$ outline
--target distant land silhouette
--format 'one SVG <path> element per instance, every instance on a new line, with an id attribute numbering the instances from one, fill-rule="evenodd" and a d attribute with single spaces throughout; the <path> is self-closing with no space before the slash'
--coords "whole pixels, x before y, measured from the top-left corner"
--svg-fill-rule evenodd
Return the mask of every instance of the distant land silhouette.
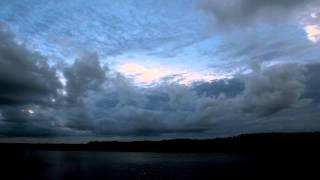
<path id="1" fill-rule="evenodd" d="M 285 150 L 295 151 L 300 150 L 305 150 L 312 151 L 319 150 L 320 140 L 320 132 L 314 132 L 310 133 L 274 133 L 252 134 L 246 134 L 233 137 L 210 139 L 177 139 L 154 141 L 109 141 L 95 141 L 84 144 L 52 144 L 6 143 L 0 143 L 1 150 L 61 150 L 66 151 L 70 150 L 75 151 L 107 151 L 130 152 L 172 152 L 176 153 L 181 152 L 216 152 L 223 151 L 221 152 L 230 151 L 269 151 L 273 152 Z"/>

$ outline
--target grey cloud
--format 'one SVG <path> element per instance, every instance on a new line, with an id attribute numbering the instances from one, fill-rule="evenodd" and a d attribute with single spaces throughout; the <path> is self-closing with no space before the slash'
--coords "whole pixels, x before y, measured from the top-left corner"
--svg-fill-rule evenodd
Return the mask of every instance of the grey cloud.
<path id="1" fill-rule="evenodd" d="M 64 69 L 64 75 L 67 81 L 67 91 L 69 99 L 69 100 L 73 101 L 77 101 L 78 99 L 77 98 L 85 95 L 85 92 L 86 94 L 88 90 L 97 90 L 103 83 L 106 79 L 105 70 L 100 64 L 98 57 L 96 54 L 90 54 L 81 58 L 76 60 L 73 65 Z"/>
<path id="2" fill-rule="evenodd" d="M 211 97 L 217 97 L 222 95 L 228 97 L 234 97 L 240 94 L 244 91 L 245 85 L 243 81 L 239 79 L 233 78 L 232 79 L 216 80 L 218 81 L 208 82 L 198 82 L 193 85 L 193 89 L 201 95 L 202 94 L 204 94 Z"/>
<path id="3" fill-rule="evenodd" d="M 65 116 L 66 127 L 81 131 L 85 130 L 97 135 L 155 136 L 165 134 L 174 134 L 174 136 L 179 136 L 189 134 L 226 135 L 237 133 L 246 133 L 272 130 L 273 125 L 276 130 L 296 130 L 300 123 L 302 114 L 297 119 L 289 115 L 307 111 L 310 107 L 309 99 L 303 96 L 307 82 L 305 77 L 310 73 L 303 65 L 293 64 L 285 64 L 283 65 L 276 65 L 269 67 L 261 67 L 248 74 L 243 75 L 239 75 L 237 80 L 226 80 L 231 87 L 241 87 L 238 92 L 228 92 L 228 88 L 220 82 L 212 82 L 211 88 L 212 97 L 195 91 L 195 87 L 189 87 L 173 83 L 164 83 L 152 88 L 146 88 L 138 87 L 133 84 L 127 79 L 121 76 L 109 78 L 105 85 L 99 90 L 90 93 L 82 99 L 82 105 L 73 110 L 66 110 L 66 113 L 71 117 Z M 310 116 L 306 121 L 315 123 L 316 120 Z M 286 121 L 296 125 L 288 126 Z M 267 124 L 265 130 L 262 124 Z M 313 114 L 317 114 L 315 110 L 312 110 Z M 80 112 L 80 116 L 75 115 Z M 208 88 L 203 91 L 209 91 Z"/>
<path id="4" fill-rule="evenodd" d="M 94 127 L 93 132 L 101 134 L 129 134 L 133 135 L 138 134 L 152 134 L 152 132 L 158 134 L 171 132 L 180 129 L 178 132 L 189 131 L 191 129 L 197 129 L 199 128 L 190 126 L 195 122 L 188 122 L 186 118 L 194 108 L 193 102 L 198 98 L 197 94 L 188 87 L 176 84 L 164 84 L 151 88 L 140 88 L 125 79 L 120 78 L 115 81 L 108 81 L 109 88 L 107 87 L 100 93 L 93 94 L 84 101 L 85 109 L 94 115 L 93 121 Z M 109 105 L 110 101 L 113 105 Z"/>
<path id="5" fill-rule="evenodd" d="M 50 124 L 53 120 L 51 116 L 45 115 L 45 109 L 49 109 L 53 106 L 52 99 L 58 98 L 57 90 L 61 88 L 61 86 L 56 75 L 56 70 L 47 64 L 47 59 L 43 57 L 39 54 L 31 51 L 24 46 L 16 43 L 14 39 L 14 35 L 9 32 L 5 29 L 1 28 L 0 31 L 0 112 L 1 116 L 0 123 L 0 134 L 8 136 L 33 136 L 52 135 L 57 134 L 58 129 L 53 128 Z M 36 114 L 31 114 L 36 111 L 39 110 Z"/>
<path id="6" fill-rule="evenodd" d="M 49 137 L 66 136 L 69 134 L 68 133 L 61 131 L 58 130 L 60 129 L 40 127 L 31 124 L 27 124 L 25 123 L 23 124 L 9 124 L 1 125 L 0 132 L 0 138 L 1 136 L 4 137 Z"/>
<path id="7" fill-rule="evenodd" d="M 221 65 L 219 65 L 219 69 L 223 69 L 227 72 L 244 69 L 254 62 L 263 63 L 305 63 L 305 64 L 318 62 L 319 52 L 319 46 L 317 46 L 308 40 L 303 29 L 297 29 L 279 26 L 268 27 L 253 29 L 247 31 L 235 32 L 228 34 L 228 36 L 224 36 L 224 41 L 221 42 L 214 51 L 212 55 L 219 57 L 222 61 Z M 213 62 L 211 66 L 215 66 Z"/>
<path id="8" fill-rule="evenodd" d="M 319 83 L 320 71 L 320 64 L 316 64 L 310 64 L 306 66 L 307 71 L 306 76 L 306 85 L 305 92 L 303 96 L 306 98 L 312 99 L 313 103 L 319 103 L 320 101 L 320 87 Z"/>
<path id="9" fill-rule="evenodd" d="M 8 32 L 4 30 L 0 30 L 0 105 L 16 105 L 30 103 L 47 103 L 56 96 L 56 90 L 61 86 L 57 79 L 54 69 L 50 68 L 46 61 L 46 59 L 37 53 L 31 52 L 23 45 L 19 45 L 14 42 L 14 36 Z"/>
<path id="10" fill-rule="evenodd" d="M 237 79 L 229 80 L 225 80 L 229 85 L 221 81 L 213 82 L 203 88 L 203 84 L 195 84 L 193 88 L 173 83 L 168 84 L 164 83 L 152 88 L 140 88 L 136 87 L 128 81 L 121 78 L 113 82 L 108 82 L 109 85 L 113 83 L 121 84 L 121 87 L 116 85 L 110 85 L 114 89 L 105 87 L 103 92 L 93 94 L 85 100 L 86 108 L 94 117 L 92 121 L 91 132 L 99 134 L 145 135 L 170 133 L 176 129 L 176 135 L 185 133 L 198 131 L 204 134 L 208 132 L 215 134 L 223 133 L 226 134 L 233 132 L 246 132 L 255 131 L 254 127 L 259 127 L 259 124 L 270 119 L 276 119 L 280 114 L 293 113 L 295 108 L 299 112 L 309 105 L 309 99 L 303 97 L 305 86 L 305 74 L 308 73 L 303 65 L 293 64 L 285 64 L 283 65 L 276 65 L 255 70 L 249 74 L 241 75 Z M 274 123 L 278 126 L 286 129 L 286 124 L 279 125 L 276 120 Z M 238 87 L 238 89 L 233 91 L 227 87 Z M 220 128 L 231 128 L 222 132 Z M 293 118 L 293 122 L 301 120 Z"/>
<path id="11" fill-rule="evenodd" d="M 38 97 L 42 100 L 49 100 L 45 102 L 33 101 L 29 99 L 24 102 L 24 104 L 13 104 L 4 106 L 0 108 L 2 118 L 0 124 L 0 134 L 11 136 L 18 136 L 20 131 L 20 136 L 50 136 L 55 134 L 58 135 L 76 135 L 79 131 L 82 135 L 94 129 L 94 114 L 86 109 L 84 100 L 87 98 L 89 99 L 93 97 L 90 93 L 101 92 L 101 88 L 106 80 L 106 76 L 107 68 L 101 66 L 97 56 L 93 53 L 76 60 L 73 64 L 60 67 L 59 71 L 63 73 L 67 82 L 65 87 L 59 83 L 55 73 L 52 68 L 55 79 L 45 79 L 47 84 L 52 84 L 56 82 L 60 85 L 59 86 L 48 89 L 49 93 L 43 93 L 40 91 L 31 91 L 33 96 Z M 21 67 L 25 73 L 26 77 L 28 74 L 33 75 L 38 72 L 31 69 Z M 57 93 L 58 89 L 66 91 L 66 94 Z M 37 62 L 37 59 L 30 57 L 30 62 Z M 51 96 L 50 91 L 55 92 L 55 96 Z M 38 84 L 32 84 L 32 81 L 30 87 L 36 86 Z M 33 53 L 26 49 L 26 53 Z M 44 74 L 41 78 L 47 78 Z M 3 91 L 1 91 L 0 95 L 3 95 Z M 25 89 L 19 89 L 21 92 Z M 53 97 L 55 101 L 51 101 Z M 13 67 L 18 66 L 13 64 Z"/>
<path id="12" fill-rule="evenodd" d="M 206 12 L 213 15 L 218 26 L 217 28 L 221 29 L 230 28 L 247 27 L 258 24 L 269 23 L 277 23 L 287 21 L 296 18 L 297 13 L 303 13 L 303 10 L 307 7 L 312 3 L 317 3 L 317 0 L 303 0 L 305 1 L 297 0 L 227 0 L 223 1 L 215 0 L 201 0 L 200 7 Z"/>
<path id="13" fill-rule="evenodd" d="M 60 111 L 64 114 L 60 117 L 64 119 L 63 126 L 73 129 L 79 130 L 81 131 L 92 130 L 94 125 L 94 123 L 92 123 L 92 118 L 88 112 L 80 105 L 73 107 L 64 107 L 68 109 L 64 109 Z"/>
<path id="14" fill-rule="evenodd" d="M 50 125 L 54 120 L 53 115 L 47 111 L 55 105 L 52 100 L 58 98 L 57 90 L 62 87 L 56 75 L 56 69 L 49 66 L 46 59 L 39 54 L 31 51 L 24 46 L 16 43 L 13 35 L 4 28 L 0 28 L 0 112 L 1 116 L 0 121 L 0 134 L 11 135 L 43 135 L 48 133 L 54 131 L 59 131 Z M 36 110 L 38 114 L 33 114 Z M 45 129 L 49 130 L 46 132 L 43 130 Z"/>
<path id="15" fill-rule="evenodd" d="M 3 118 L 0 122 L 0 136 L 23 137 L 53 136 L 67 135 L 71 134 L 65 130 L 66 129 L 62 127 L 57 123 L 59 123 L 57 119 L 60 118 L 58 113 L 56 109 L 52 109 L 47 107 L 29 105 L 25 106 L 14 106 L 2 108 L 0 110 Z M 34 110 L 34 114 L 30 114 L 28 111 L 29 108 Z"/>
<path id="16" fill-rule="evenodd" d="M 305 80 L 304 73 L 304 68 L 302 65 L 290 64 L 286 64 L 284 65 L 279 65 L 262 70 L 260 68 L 254 69 L 253 73 L 252 73 L 244 78 L 245 83 L 246 87 L 244 92 L 242 98 L 241 102 L 245 110 L 251 112 L 256 112 L 265 115 L 269 115 L 280 111 L 284 109 L 289 108 L 299 102 L 302 95 L 304 91 L 305 86 L 304 81 Z"/>
<path id="17" fill-rule="evenodd" d="M 80 58 L 75 60 L 73 64 L 66 67 L 62 70 L 65 78 L 66 78 L 66 88 L 65 86 L 66 95 L 60 98 L 55 109 L 56 112 L 59 113 L 59 125 L 63 127 L 79 131 L 91 131 L 94 127 L 94 114 L 86 109 L 85 104 L 85 99 L 91 99 L 92 97 L 91 93 L 95 94 L 96 92 L 100 92 L 103 86 L 107 79 L 106 75 L 108 68 L 101 65 L 97 54 L 88 54 Z"/>

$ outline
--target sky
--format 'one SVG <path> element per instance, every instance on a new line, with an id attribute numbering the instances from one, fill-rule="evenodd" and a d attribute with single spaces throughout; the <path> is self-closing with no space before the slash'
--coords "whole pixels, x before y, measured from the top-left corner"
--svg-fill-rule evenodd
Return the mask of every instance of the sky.
<path id="1" fill-rule="evenodd" d="M 25 141 L 32 140 L 40 142 L 86 141 L 98 139 L 130 139 L 205 138 L 232 136 L 245 133 L 284 132 L 307 132 L 320 130 L 320 83 L 318 79 L 320 72 L 320 2 L 316 0 L 178 0 L 90 0 L 0 0 L 0 141 Z"/>

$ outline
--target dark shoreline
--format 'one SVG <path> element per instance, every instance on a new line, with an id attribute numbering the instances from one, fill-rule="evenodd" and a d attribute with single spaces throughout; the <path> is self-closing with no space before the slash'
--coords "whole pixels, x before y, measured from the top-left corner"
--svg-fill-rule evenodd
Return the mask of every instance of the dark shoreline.
<path id="1" fill-rule="evenodd" d="M 160 152 L 184 153 L 193 152 L 197 153 L 204 152 L 258 152 L 262 151 L 275 152 L 279 152 L 288 150 L 293 151 L 320 151 L 320 132 L 314 132 L 312 133 L 276 133 L 254 134 L 242 135 L 234 137 L 198 140 L 192 139 L 178 139 L 155 141 L 133 141 L 129 142 L 111 141 L 102 142 L 96 141 L 85 144 L 42 144 L 20 143 L 0 143 L 0 151 L 21 150 L 43 150 L 80 151 L 101 151 L 124 152 L 155 152 L 162 153 Z"/>

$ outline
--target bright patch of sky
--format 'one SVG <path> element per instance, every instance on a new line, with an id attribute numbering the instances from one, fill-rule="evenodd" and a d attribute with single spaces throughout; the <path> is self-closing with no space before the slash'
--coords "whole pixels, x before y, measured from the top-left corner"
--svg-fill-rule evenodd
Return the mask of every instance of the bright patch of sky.
<path id="1" fill-rule="evenodd" d="M 27 112 L 31 115 L 35 113 L 32 109 L 28 109 Z"/>
<path id="2" fill-rule="evenodd" d="M 309 40 L 315 43 L 319 42 L 320 40 L 320 26 L 316 25 L 308 25 L 310 26 L 306 26 L 305 29 L 306 32 Z"/>
<path id="3" fill-rule="evenodd" d="M 162 80 L 167 77 L 169 77 L 177 81 L 181 84 L 187 85 L 191 84 L 196 81 L 211 81 L 223 78 L 223 77 L 216 76 L 209 74 L 211 73 L 196 72 L 192 72 L 187 70 L 174 68 L 170 67 L 160 66 L 154 66 L 150 67 L 143 65 L 133 63 L 129 64 L 124 64 L 118 67 L 117 71 L 127 76 L 130 76 L 137 80 L 138 83 L 146 84 L 150 84 L 158 82 Z"/>

